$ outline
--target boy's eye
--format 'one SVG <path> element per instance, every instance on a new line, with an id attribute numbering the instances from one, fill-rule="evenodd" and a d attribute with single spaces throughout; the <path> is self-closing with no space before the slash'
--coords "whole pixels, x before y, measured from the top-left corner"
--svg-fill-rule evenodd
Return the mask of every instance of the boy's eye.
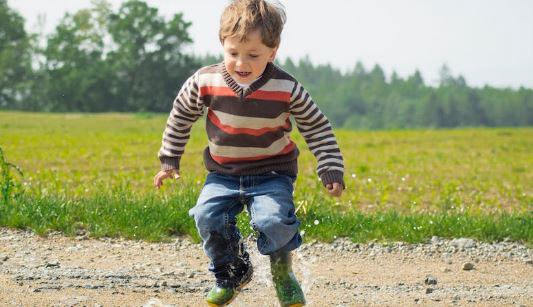
<path id="1" fill-rule="evenodd" d="M 250 53 L 250 57 L 252 58 L 256 58 L 260 55 L 251 54 Z"/>
<path id="2" fill-rule="evenodd" d="M 230 53 L 231 56 L 237 56 L 237 53 Z"/>

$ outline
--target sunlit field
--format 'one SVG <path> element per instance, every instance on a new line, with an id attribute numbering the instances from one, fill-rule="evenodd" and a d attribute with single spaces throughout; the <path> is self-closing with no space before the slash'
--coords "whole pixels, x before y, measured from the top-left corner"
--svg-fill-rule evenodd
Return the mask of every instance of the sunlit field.
<path id="1" fill-rule="evenodd" d="M 296 129 L 292 136 L 300 148 L 299 173 L 295 190 L 295 201 L 299 216 L 303 221 L 302 230 L 313 237 L 330 240 L 338 236 L 349 236 L 355 240 L 386 239 L 421 240 L 432 235 L 452 236 L 469 234 L 486 240 L 510 237 L 527 241 L 532 240 L 533 180 L 533 128 L 475 129 L 449 130 L 369 131 L 354 131 L 336 130 L 337 139 L 345 160 L 346 190 L 340 199 L 329 199 L 315 172 L 316 161 Z M 146 114 L 47 114 L 0 112 L 0 144 L 6 160 L 20 167 L 25 176 L 11 175 L 22 187 L 22 195 L 0 208 L 0 225 L 33 228 L 43 233 L 52 228 L 69 233 L 82 226 L 97 235 L 120 235 L 158 239 L 162 236 L 183 233 L 194 235 L 194 227 L 185 211 L 193 205 L 207 173 L 203 165 L 202 152 L 207 143 L 203 120 L 196 123 L 181 163 L 181 180 L 167 181 L 160 191 L 154 191 L 152 180 L 159 167 L 157 156 L 166 116 Z M 91 224 L 106 219 L 106 203 L 128 210 L 127 203 L 132 211 L 140 205 L 139 219 L 146 225 L 158 222 L 157 216 L 150 220 L 148 212 L 158 211 L 149 206 L 173 208 L 181 212 L 155 236 L 150 230 L 135 230 L 128 217 L 122 222 L 131 230 Z M 55 224 L 43 217 L 51 212 L 41 212 L 42 221 L 37 224 L 30 221 L 36 213 L 27 207 L 40 202 L 39 208 L 58 206 L 65 212 L 67 206 L 87 207 L 91 204 L 101 211 L 92 213 L 93 219 L 86 220 L 80 212 Z M 365 218 L 371 219 L 367 223 L 386 223 L 390 220 L 401 224 L 370 233 L 365 227 Z M 464 224 L 453 226 L 459 218 L 464 218 Z M 335 221 L 336 217 L 349 219 L 344 222 Z M 500 226 L 509 231 L 500 234 Z M 243 225 L 247 222 L 242 217 L 239 224 Z M 406 225 L 399 223 L 406 217 Z"/>

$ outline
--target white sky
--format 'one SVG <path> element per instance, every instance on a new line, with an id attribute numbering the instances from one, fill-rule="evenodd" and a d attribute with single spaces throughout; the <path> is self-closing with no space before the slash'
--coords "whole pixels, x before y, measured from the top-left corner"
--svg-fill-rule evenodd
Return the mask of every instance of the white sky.
<path id="1" fill-rule="evenodd" d="M 278 56 L 282 59 L 288 56 L 296 60 L 308 54 L 313 63 L 329 63 L 344 70 L 351 68 L 360 60 L 368 70 L 377 62 L 389 77 L 394 69 L 403 77 L 412 74 L 418 67 L 427 83 L 435 84 L 438 78 L 438 69 L 446 62 L 454 75 L 462 74 L 470 85 L 479 86 L 486 84 L 501 87 L 515 87 L 524 86 L 533 88 L 533 1 L 527 0 L 332 0 L 325 1 L 304 0 L 280 0 L 285 4 L 288 18 L 282 38 L 282 43 Z M 168 18 L 177 12 L 183 12 L 186 20 L 192 21 L 191 34 L 194 40 L 192 51 L 200 54 L 221 52 L 217 36 L 219 17 L 228 0 L 146 0 L 148 4 L 159 8 L 160 14 Z M 72 12 L 90 6 L 90 0 L 8 0 L 8 4 L 26 18 L 28 30 L 37 32 L 37 15 L 46 14 L 46 32 L 50 33 L 66 11 Z M 116 9 L 123 1 L 110 0 Z"/>

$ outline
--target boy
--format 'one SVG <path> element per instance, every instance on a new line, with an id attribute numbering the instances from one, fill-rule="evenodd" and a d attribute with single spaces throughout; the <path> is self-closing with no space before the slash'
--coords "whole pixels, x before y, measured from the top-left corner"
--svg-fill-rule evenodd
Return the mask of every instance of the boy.
<path id="1" fill-rule="evenodd" d="M 259 253 L 270 256 L 271 270 L 277 295 L 282 306 L 303 306 L 305 302 L 304 294 L 291 269 L 291 251 L 299 247 L 302 241 L 298 228 L 300 224 L 296 217 L 292 194 L 297 172 L 298 149 L 290 138 L 291 125 L 290 114 L 295 118 L 298 128 L 318 162 L 317 173 L 331 196 L 340 196 L 344 187 L 342 157 L 328 120 L 320 111 L 304 88 L 291 76 L 273 64 L 280 41 L 280 36 L 285 20 L 284 8 L 278 3 L 262 0 L 235 0 L 227 6 L 222 14 L 219 35 L 224 51 L 224 62 L 201 68 L 185 82 L 175 100 L 163 134 L 162 146 L 158 155 L 163 169 L 154 177 L 154 185 L 159 188 L 165 178 L 179 177 L 179 163 L 193 123 L 207 111 L 206 125 L 208 145 L 203 154 L 204 163 L 209 173 L 196 205 L 188 212 L 194 219 L 203 243 L 204 252 L 210 259 L 209 270 L 215 274 L 216 283 L 205 299 L 209 306 L 226 306 L 251 279 L 253 270 L 236 223 L 236 217 L 246 206 L 251 218 L 250 225 L 259 233 L 257 244 Z"/>

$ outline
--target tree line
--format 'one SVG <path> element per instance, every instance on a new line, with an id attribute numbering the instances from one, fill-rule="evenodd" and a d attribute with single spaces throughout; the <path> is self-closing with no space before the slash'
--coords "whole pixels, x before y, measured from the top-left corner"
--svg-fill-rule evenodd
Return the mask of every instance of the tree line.
<path id="1" fill-rule="evenodd" d="M 125 1 L 116 11 L 104 0 L 94 0 L 91 7 L 64 16 L 51 34 L 28 33 L 24 30 L 25 20 L 7 4 L 7 0 L 0 0 L 0 109 L 51 112 L 168 112 L 172 101 L 185 79 L 201 66 L 221 61 L 220 56 L 208 55 L 198 56 L 185 51 L 194 42 L 189 33 L 190 24 L 180 12 L 167 20 L 160 15 L 157 9 L 140 0 Z M 367 70 L 360 62 L 347 72 L 343 72 L 329 65 L 314 65 L 307 57 L 296 61 L 289 58 L 277 63 L 301 81 L 330 120 L 337 127 L 368 129 L 384 129 L 426 127 L 497 126 L 528 126 L 533 124 L 533 90 L 524 88 L 515 89 L 486 87 L 480 88 L 470 87 L 462 76 L 453 76 L 446 65 L 441 68 L 439 86 L 426 85 L 419 71 L 403 79 L 394 72 L 388 79 L 379 64 Z"/>

